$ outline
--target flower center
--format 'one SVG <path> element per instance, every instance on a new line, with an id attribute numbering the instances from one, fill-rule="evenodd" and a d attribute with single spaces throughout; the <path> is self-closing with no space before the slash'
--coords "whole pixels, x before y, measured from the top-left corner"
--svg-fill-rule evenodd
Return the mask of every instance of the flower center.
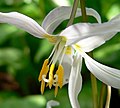
<path id="1" fill-rule="evenodd" d="M 50 56 L 44 61 L 42 68 L 39 75 L 38 80 L 41 81 L 41 94 L 43 94 L 44 93 L 45 85 L 48 86 L 49 86 L 50 90 L 52 86 L 55 86 L 55 96 L 56 96 L 58 91 L 58 87 L 62 88 L 63 84 L 64 72 L 63 66 L 61 64 L 65 53 L 68 51 L 66 45 L 65 47 L 66 41 L 66 40 L 67 39 L 63 38 L 59 41 L 57 41 Z"/>
<path id="2" fill-rule="evenodd" d="M 57 36 L 55 37 L 56 36 L 52 36 L 45 34 L 44 37 L 50 41 L 52 43 L 56 43 L 57 41 Z"/>

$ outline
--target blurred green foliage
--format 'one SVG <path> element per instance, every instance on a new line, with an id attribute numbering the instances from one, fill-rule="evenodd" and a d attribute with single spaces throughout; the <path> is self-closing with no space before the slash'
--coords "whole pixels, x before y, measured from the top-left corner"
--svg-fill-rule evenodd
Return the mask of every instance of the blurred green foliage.
<path id="1" fill-rule="evenodd" d="M 55 108 L 69 108 L 71 107 L 69 101 L 67 90 L 67 85 L 65 86 L 60 90 L 59 90 L 58 94 L 56 98 L 54 96 L 54 89 L 50 90 L 46 89 L 44 95 L 41 95 L 39 89 L 40 85 L 37 79 L 40 70 L 44 59 L 48 57 L 50 53 L 53 46 L 46 40 L 42 40 L 38 39 L 23 31 L 11 25 L 5 24 L 0 24 L 0 108 L 45 108 L 46 102 L 49 100 L 54 99 L 59 101 L 61 105 Z M 38 22 L 41 25 L 42 21 L 47 13 L 48 13 L 54 8 L 58 6 L 51 0 L 0 0 L 0 11 L 3 12 L 7 12 L 16 11 L 24 14 L 32 18 Z M 103 63 L 110 66 L 120 69 L 120 37 L 119 39 L 120 34 L 118 34 L 112 39 L 108 42 L 95 50 L 94 53 L 94 58 Z M 93 8 L 98 11 L 102 18 L 103 22 L 108 20 L 112 17 L 119 13 L 120 13 L 120 1 L 118 0 L 109 0 L 109 2 L 104 0 L 86 0 L 86 6 L 89 7 Z M 81 108 L 92 108 L 92 98 L 90 80 L 89 76 L 89 72 L 88 72 L 85 67 L 82 72 L 83 76 L 83 88 L 79 96 L 79 100 L 81 105 Z M 61 29 L 65 27 L 66 22 L 65 21 L 58 29 L 58 31 L 63 30 Z M 73 0 L 68 0 L 70 6 L 71 4 L 72 6 Z M 95 20 L 91 18 L 90 22 L 95 22 Z M 112 100 L 113 102 L 114 100 L 114 96 Z M 100 81 L 99 84 L 100 86 Z M 111 107 L 112 108 L 112 104 Z"/>

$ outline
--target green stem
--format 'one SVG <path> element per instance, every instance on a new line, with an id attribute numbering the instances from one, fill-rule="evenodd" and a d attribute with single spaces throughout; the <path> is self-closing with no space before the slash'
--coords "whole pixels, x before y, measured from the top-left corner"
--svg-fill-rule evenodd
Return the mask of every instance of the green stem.
<path id="1" fill-rule="evenodd" d="M 72 25 L 72 24 L 74 20 L 77 9 L 79 1 L 80 0 L 74 0 L 74 3 L 72 9 L 71 15 L 67 25 L 67 27 L 71 25 Z"/>
<path id="2" fill-rule="evenodd" d="M 91 73 L 90 72 L 91 80 L 92 91 L 93 103 L 93 108 L 98 108 L 98 98 L 97 85 L 97 80 L 95 76 Z M 91 52 L 87 54 L 90 56 L 93 57 L 93 52 Z"/>
<path id="3" fill-rule="evenodd" d="M 87 17 L 85 5 L 85 0 L 80 0 L 80 4 L 81 8 L 82 18 L 83 22 L 87 22 Z"/>
<path id="4" fill-rule="evenodd" d="M 91 73 L 91 81 L 92 89 L 93 101 L 93 105 L 94 107 L 92 108 L 98 108 L 98 99 L 97 86 L 97 81 L 95 76 Z"/>
<path id="5" fill-rule="evenodd" d="M 102 85 L 100 93 L 99 108 L 103 108 L 105 95 L 106 91 L 106 86 L 103 82 Z"/>
<path id="6" fill-rule="evenodd" d="M 91 73 L 91 80 L 92 90 L 93 100 L 93 104 L 94 108 L 98 108 L 98 99 L 97 86 L 97 81 L 95 76 Z M 85 4 L 85 0 L 80 0 L 81 9 L 83 22 L 87 22 L 87 18 Z M 93 53 L 91 52 L 88 54 L 92 57 L 93 57 Z"/>

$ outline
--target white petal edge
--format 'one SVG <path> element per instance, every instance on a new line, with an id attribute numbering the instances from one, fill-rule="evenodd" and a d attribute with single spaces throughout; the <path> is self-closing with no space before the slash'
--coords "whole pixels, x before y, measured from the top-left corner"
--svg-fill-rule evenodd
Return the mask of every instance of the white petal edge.
<path id="1" fill-rule="evenodd" d="M 43 37 L 46 33 L 47 34 L 45 30 L 35 21 L 29 17 L 26 16 L 20 13 L 16 12 L 4 13 L 0 12 L 0 23 L 7 23 L 13 25 L 26 31 L 36 37 L 41 38 L 45 38 Z"/>
<path id="2" fill-rule="evenodd" d="M 87 55 L 88 54 L 82 53 L 83 58 L 84 56 L 85 62 L 85 63 L 87 67 L 90 71 L 91 73 L 95 75 L 98 79 L 106 84 L 118 89 L 120 89 L 120 70 L 113 68 L 109 67 L 99 63 Z"/>
<path id="3" fill-rule="evenodd" d="M 69 97 L 72 108 L 80 108 L 80 106 L 77 98 L 80 91 L 81 91 L 82 85 L 82 78 L 80 73 L 82 65 L 82 58 L 79 54 L 79 58 L 76 57 L 74 61 L 73 60 L 73 65 L 71 71 L 69 80 L 68 89 Z"/>
<path id="4" fill-rule="evenodd" d="M 55 106 L 59 106 L 61 104 L 59 102 L 54 100 L 51 100 L 47 102 L 46 108 L 51 108 Z"/>
<path id="5" fill-rule="evenodd" d="M 99 36 L 95 36 L 89 37 L 85 39 L 80 40 L 77 44 L 80 46 L 83 51 L 88 52 L 89 52 L 100 46 L 105 43 L 105 42 L 113 37 L 116 33 L 110 33 L 105 35 Z"/>
<path id="6" fill-rule="evenodd" d="M 115 16 L 109 21 L 113 22 L 117 21 L 118 22 L 119 21 L 120 23 L 120 14 L 119 14 Z"/>
<path id="7" fill-rule="evenodd" d="M 52 34 L 54 30 L 58 27 L 59 24 L 65 20 L 70 18 L 71 10 L 72 12 L 72 7 L 68 6 L 62 6 L 57 8 L 56 8 L 51 11 L 45 18 L 42 24 L 42 26 L 48 33 Z M 90 8 L 86 8 L 86 12 L 88 16 L 89 15 L 95 17 L 98 22 L 101 23 L 101 19 L 99 14 L 94 9 Z M 81 15 L 81 10 L 82 9 L 78 8 L 76 14 L 75 18 L 76 17 L 82 16 Z"/>
<path id="8" fill-rule="evenodd" d="M 64 30 L 60 33 L 61 36 L 65 36 L 67 38 L 67 42 L 66 44 L 68 45 L 73 44 L 80 41 L 80 40 L 95 36 L 100 36 L 102 38 L 107 38 L 105 37 L 106 35 L 108 39 L 105 40 L 111 39 L 111 35 L 110 36 L 110 38 L 109 38 L 109 35 L 107 34 L 112 34 L 112 33 L 115 34 L 113 33 L 117 34 L 115 33 L 120 32 L 120 27 L 119 23 L 120 21 L 114 21 L 116 22 L 110 21 L 109 22 L 101 23 L 103 24 L 93 23 L 94 24 L 86 23 L 78 23 L 71 26 L 70 26 Z"/>
<path id="9" fill-rule="evenodd" d="M 108 40 L 112 38 L 112 37 L 116 35 L 116 33 L 110 33 L 105 35 L 99 36 L 95 36 L 87 38 L 82 40 L 77 43 L 85 52 L 89 52 L 103 44 Z M 118 15 L 116 16 L 109 21 L 112 22 L 119 21 L 120 19 L 120 15 Z"/>

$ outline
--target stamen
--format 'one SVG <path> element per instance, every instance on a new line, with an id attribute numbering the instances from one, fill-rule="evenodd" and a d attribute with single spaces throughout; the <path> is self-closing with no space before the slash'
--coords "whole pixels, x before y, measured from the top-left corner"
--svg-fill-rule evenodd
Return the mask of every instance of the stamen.
<path id="1" fill-rule="evenodd" d="M 58 70 L 57 69 L 56 73 L 58 77 L 58 83 L 60 88 L 62 88 L 63 84 L 64 71 L 63 67 L 61 66 L 63 65 L 59 65 Z"/>
<path id="2" fill-rule="evenodd" d="M 54 75 L 55 81 L 54 79 L 53 84 L 55 87 L 55 93 L 54 94 L 56 98 L 58 91 L 58 85 L 59 87 L 58 80 L 58 75 L 56 74 Z"/>
<path id="3" fill-rule="evenodd" d="M 55 80 L 53 81 L 56 82 L 58 81 L 58 75 L 56 73 L 54 76 Z"/>
<path id="4" fill-rule="evenodd" d="M 46 79 L 46 75 L 42 75 L 42 77 L 43 81 L 48 83 L 49 81 L 50 80 Z"/>
<path id="5" fill-rule="evenodd" d="M 45 87 L 45 83 L 42 79 L 41 84 L 41 94 L 45 93 L 44 92 Z"/>
<path id="6" fill-rule="evenodd" d="M 48 56 L 49 60 L 54 53 L 60 41 L 60 38 L 56 43 L 49 57 Z"/>
<path id="7" fill-rule="evenodd" d="M 49 88 L 51 89 L 53 82 L 53 73 L 55 65 L 53 63 L 50 68 L 49 77 Z"/>
<path id="8" fill-rule="evenodd" d="M 56 63 L 60 55 L 64 49 L 66 42 L 65 40 L 67 40 L 63 37 L 61 42 L 60 42 L 58 46 L 57 51 L 55 54 L 53 61 L 54 65 Z"/>
<path id="9" fill-rule="evenodd" d="M 64 47 L 62 52 L 61 57 L 59 63 L 60 65 L 62 62 L 64 57 L 67 47 Z"/>
<path id="10" fill-rule="evenodd" d="M 50 85 L 47 83 L 46 86 L 47 87 Z"/>
<path id="11" fill-rule="evenodd" d="M 53 86 L 59 86 L 58 81 L 58 75 L 56 73 L 54 76 L 55 79 L 53 81 Z"/>
<path id="12" fill-rule="evenodd" d="M 55 82 L 54 81 L 53 86 L 59 86 L 59 84 Z"/>
<path id="13" fill-rule="evenodd" d="M 49 60 L 47 59 L 46 59 L 43 64 L 42 68 L 39 75 L 38 80 L 41 81 L 42 79 L 42 75 L 47 75 L 49 68 L 48 64 Z"/>
<path id="14" fill-rule="evenodd" d="M 56 98 L 58 91 L 58 86 L 55 86 L 55 94 L 54 94 Z"/>

